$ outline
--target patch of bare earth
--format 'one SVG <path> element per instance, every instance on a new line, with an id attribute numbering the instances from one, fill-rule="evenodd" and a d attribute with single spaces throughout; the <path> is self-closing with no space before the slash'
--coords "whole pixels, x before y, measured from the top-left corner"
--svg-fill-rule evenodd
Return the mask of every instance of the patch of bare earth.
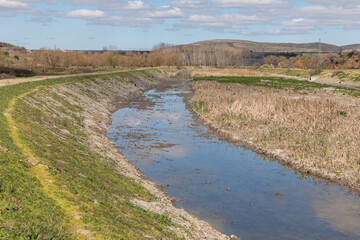
<path id="1" fill-rule="evenodd" d="M 191 101 L 194 110 L 207 125 L 230 138 L 245 143 L 258 152 L 266 154 L 291 165 L 295 169 L 349 186 L 360 191 L 360 99 L 337 92 L 332 89 L 306 91 L 279 90 L 236 84 L 224 84 L 203 81 L 193 83 L 194 95 Z"/>

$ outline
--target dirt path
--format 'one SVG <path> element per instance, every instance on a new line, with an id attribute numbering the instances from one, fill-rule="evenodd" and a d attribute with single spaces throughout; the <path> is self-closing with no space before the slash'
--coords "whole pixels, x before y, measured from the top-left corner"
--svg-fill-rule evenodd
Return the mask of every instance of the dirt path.
<path id="1" fill-rule="evenodd" d="M 83 76 L 97 75 L 102 74 L 106 74 L 122 72 L 126 72 L 131 71 L 149 69 L 147 68 L 138 68 L 134 69 L 127 69 L 109 72 L 110 71 L 105 71 L 90 73 L 73 74 L 63 75 L 47 75 L 41 76 L 27 77 L 8 79 L 4 79 L 0 80 L 0 87 L 14 85 L 22 83 L 40 81 L 51 79 L 62 78 L 70 77 Z"/>

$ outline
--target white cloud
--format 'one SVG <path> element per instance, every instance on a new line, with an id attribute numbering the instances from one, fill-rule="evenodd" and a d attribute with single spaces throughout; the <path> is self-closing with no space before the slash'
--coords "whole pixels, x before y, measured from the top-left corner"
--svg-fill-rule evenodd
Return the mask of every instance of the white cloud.
<path id="1" fill-rule="evenodd" d="M 313 6 L 308 6 L 297 9 L 290 13 L 292 18 L 302 18 L 309 23 L 307 25 L 328 26 L 342 26 L 347 29 L 360 28 L 360 21 L 359 23 L 360 16 L 360 6 L 351 7 L 347 8 L 343 6 L 324 6 L 317 5 Z"/>
<path id="2" fill-rule="evenodd" d="M 163 23 L 163 20 L 156 19 L 144 17 L 129 17 L 113 16 L 109 16 L 104 18 L 99 19 L 95 19 L 89 22 L 89 24 L 94 25 L 101 25 L 116 26 L 120 26 L 135 27 L 133 28 L 140 27 L 146 27 L 152 25 L 152 24 Z"/>
<path id="3" fill-rule="evenodd" d="M 141 10 L 148 9 L 151 7 L 148 5 L 143 1 L 129 1 L 123 2 L 125 1 L 107 0 L 109 1 L 102 1 L 97 4 L 99 4 L 101 9 L 106 10 Z"/>
<path id="4" fill-rule="evenodd" d="M 142 1 L 129 1 L 125 4 L 124 9 L 133 10 L 146 9 L 150 7 Z"/>
<path id="5" fill-rule="evenodd" d="M 292 30 L 305 31 L 314 30 L 318 28 L 317 25 L 317 21 L 310 19 L 299 18 L 295 18 L 288 21 L 285 21 L 280 24 L 284 26 L 283 30 Z"/>
<path id="6" fill-rule="evenodd" d="M 169 6 L 155 6 L 154 1 L 140 0 L 66 0 L 62 1 L 54 0 L 0 0 L 0 10 L 5 9 L 0 17 L 12 16 L 16 13 L 21 12 L 33 13 L 34 17 L 32 21 L 41 21 L 52 16 L 85 19 L 88 24 L 96 24 L 116 26 L 143 27 L 163 23 L 168 19 L 176 19 L 173 28 L 200 28 L 209 30 L 230 32 L 250 28 L 248 32 L 242 34 L 268 34 L 272 35 L 291 34 L 302 34 L 321 29 L 325 26 L 340 26 L 346 29 L 360 29 L 360 0 L 305 0 L 307 5 L 303 7 L 290 6 L 294 0 L 169 0 Z M 38 6 L 33 2 L 64 3 L 68 6 L 80 5 L 74 11 L 66 12 L 48 12 L 47 15 L 40 12 L 35 12 L 32 7 Z M 261 29 L 269 28 L 263 31 L 251 31 L 252 26 L 257 26 Z M 94 5 L 90 8 L 82 5 Z M 234 9 L 239 11 L 232 13 Z M 228 8 L 232 9 L 229 14 Z"/>
<path id="7" fill-rule="evenodd" d="M 308 2 L 317 4 L 328 5 L 336 4 L 337 5 L 342 5 L 353 4 L 360 3 L 360 1 L 358 0 L 308 0 Z"/>
<path id="8" fill-rule="evenodd" d="M 181 0 L 183 1 L 175 1 L 171 3 L 171 6 L 182 8 L 203 8 L 208 7 L 208 3 L 204 1 L 192 1 L 184 0 L 186 1 Z"/>
<path id="9" fill-rule="evenodd" d="M 53 4 L 57 3 L 57 0 L 45 0 L 47 1 L 39 0 L 22 0 L 22 2 L 45 2 Z"/>
<path id="10" fill-rule="evenodd" d="M 200 27 L 208 29 L 214 27 L 212 28 L 237 29 L 241 29 L 245 28 L 245 25 L 253 25 L 270 22 L 272 18 L 268 16 L 251 14 L 242 14 L 239 13 L 235 14 L 228 14 L 216 16 L 204 15 L 193 15 L 183 19 L 183 23 L 177 25 L 189 28 L 198 28 Z"/>
<path id="11" fill-rule="evenodd" d="M 189 17 L 185 20 L 187 21 L 196 22 L 213 22 L 217 21 L 217 18 L 215 16 L 201 15 L 193 15 Z"/>
<path id="12" fill-rule="evenodd" d="M 99 5 L 101 10 L 137 10 L 148 9 L 151 7 L 144 2 L 145 1 L 138 0 L 134 1 L 110 0 L 101 1 L 103 0 L 66 0 L 67 3 L 74 5 Z"/>
<path id="13" fill-rule="evenodd" d="M 236 7 L 234 8 L 241 7 L 255 8 L 268 7 L 274 7 L 285 6 L 289 3 L 285 0 L 212 0 L 211 3 L 216 6 L 219 7 L 227 8 L 231 8 Z"/>
<path id="14" fill-rule="evenodd" d="M 175 7 L 163 6 L 165 7 L 155 8 L 157 9 L 152 9 L 149 11 L 143 13 L 144 16 L 154 18 L 176 18 L 185 17 L 185 13 L 179 8 Z"/>
<path id="15" fill-rule="evenodd" d="M 101 18 L 106 16 L 104 12 L 99 10 L 91 10 L 85 9 L 82 9 L 78 10 L 72 11 L 66 14 L 66 17 L 75 18 L 81 18 L 88 19 Z"/>
<path id="16" fill-rule="evenodd" d="M 27 9 L 30 7 L 27 4 L 19 1 L 7 0 L 0 0 L 0 9 Z"/>

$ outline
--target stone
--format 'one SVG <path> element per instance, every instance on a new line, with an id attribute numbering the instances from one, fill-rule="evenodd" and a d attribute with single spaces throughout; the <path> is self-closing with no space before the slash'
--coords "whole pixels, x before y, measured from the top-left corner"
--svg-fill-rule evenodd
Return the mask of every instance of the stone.
<path id="1" fill-rule="evenodd" d="M 230 238 L 230 240 L 242 240 L 240 238 L 234 235 L 231 235 Z"/>

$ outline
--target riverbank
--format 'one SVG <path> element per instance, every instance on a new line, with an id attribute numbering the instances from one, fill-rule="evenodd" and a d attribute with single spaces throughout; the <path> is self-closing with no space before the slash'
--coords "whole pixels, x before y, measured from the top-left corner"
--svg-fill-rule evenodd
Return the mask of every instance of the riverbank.
<path id="1" fill-rule="evenodd" d="M 0 118 L 0 158 L 1 162 L 0 187 L 1 193 L 0 238 L 15 239 L 19 237 L 53 239 L 230 239 L 215 230 L 208 224 L 173 206 L 172 201 L 161 187 L 147 179 L 142 173 L 126 160 L 119 150 L 105 136 L 110 120 L 110 115 L 129 99 L 137 96 L 145 90 L 170 78 L 170 74 L 177 74 L 175 69 L 151 69 L 147 70 L 47 80 L 27 83 L 0 88 L 3 98 L 0 103 L 2 114 Z"/>
<path id="2" fill-rule="evenodd" d="M 219 77 L 205 78 L 194 78 L 199 81 L 193 82 L 194 95 L 190 102 L 193 109 L 205 124 L 227 138 L 250 148 L 258 152 L 274 158 L 300 172 L 318 177 L 347 186 L 356 191 L 360 191 L 360 181 L 359 177 L 360 167 L 360 142 L 358 138 L 360 128 L 359 99 L 353 90 L 338 89 L 334 87 L 303 81 L 276 79 L 263 80 L 244 78 L 237 83 L 236 77 L 227 79 Z"/>

